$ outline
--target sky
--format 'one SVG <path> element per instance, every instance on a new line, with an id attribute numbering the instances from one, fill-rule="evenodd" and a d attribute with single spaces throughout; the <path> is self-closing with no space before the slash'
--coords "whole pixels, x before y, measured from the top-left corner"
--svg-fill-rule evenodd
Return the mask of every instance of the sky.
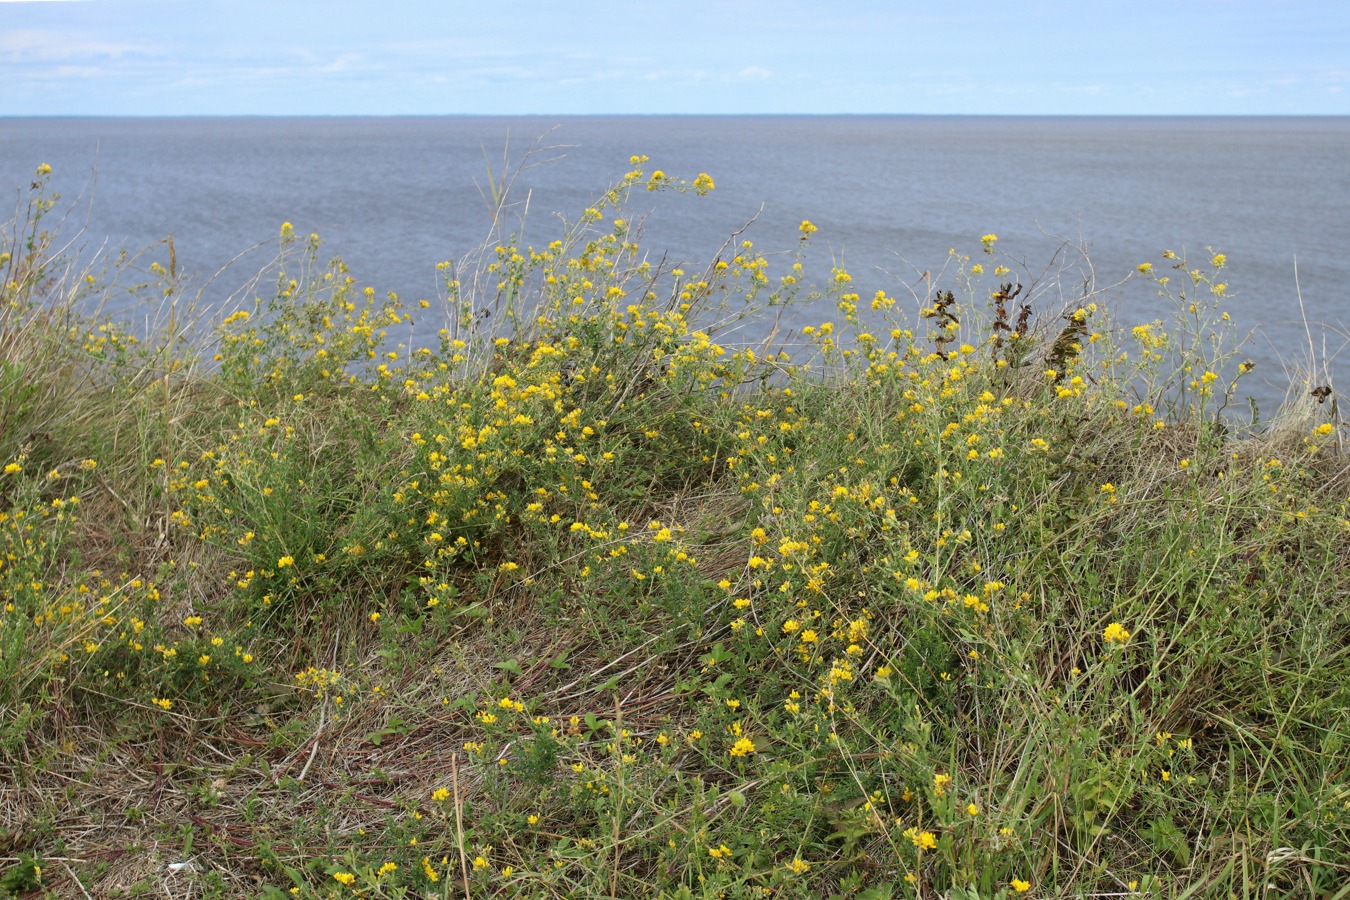
<path id="1" fill-rule="evenodd" d="M 444 0 L 0 0 L 0 116 L 67 115 L 818 114 L 858 113 L 1211 115 L 1350 114 L 1350 3 L 1345 0 L 1045 0 L 1041 2 L 866 0 L 683 0 L 658 4 L 613 0 L 492 2 Z"/>

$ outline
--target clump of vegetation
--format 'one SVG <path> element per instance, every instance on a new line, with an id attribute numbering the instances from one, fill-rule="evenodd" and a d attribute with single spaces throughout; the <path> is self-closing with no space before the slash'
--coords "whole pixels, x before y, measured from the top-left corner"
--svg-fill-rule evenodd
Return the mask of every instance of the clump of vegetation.
<path id="1" fill-rule="evenodd" d="M 631 191 L 712 191 L 712 178 L 675 179 L 634 157 L 631 171 L 546 247 L 526 246 L 506 228 L 482 255 L 443 265 L 444 295 L 409 307 L 360 286 L 342 263 L 283 225 L 275 285 L 202 330 L 173 260 L 86 272 L 60 257 L 45 226 L 48 170 L 38 170 L 30 209 L 0 245 L 0 856 L 0 894 L 324 897 L 972 897 L 1293 895 L 1330 896 L 1349 878 L 1350 476 L 1334 395 L 1305 396 L 1258 432 L 1233 429 L 1220 414 L 1248 370 L 1228 336 L 1222 253 L 1197 265 L 1169 253 L 1136 271 L 1179 301 L 1176 321 L 1116 327 L 1092 283 L 1060 308 L 1061 284 L 1035 281 L 1002 257 L 993 234 L 927 282 L 913 323 L 887 292 L 864 301 L 842 268 L 811 276 L 812 223 L 781 260 L 735 241 L 698 271 L 650 262 L 625 207 Z M 828 298 L 839 312 L 790 344 L 735 342 L 740 322 Z M 152 334 L 133 334 L 88 308 L 120 289 L 160 298 L 171 311 Z M 388 334 L 440 318 L 437 339 L 401 346 Z"/>

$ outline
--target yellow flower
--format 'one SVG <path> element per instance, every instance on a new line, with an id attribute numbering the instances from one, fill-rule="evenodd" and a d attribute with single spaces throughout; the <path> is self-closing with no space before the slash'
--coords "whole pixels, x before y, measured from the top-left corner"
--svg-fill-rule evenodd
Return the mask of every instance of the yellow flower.
<path id="1" fill-rule="evenodd" d="M 445 788 L 442 787 L 435 790 L 432 795 L 432 799 L 438 802 L 442 802 L 448 799 L 450 795 L 449 791 Z"/>
<path id="2" fill-rule="evenodd" d="M 11 462 L 5 466 L 4 470 L 5 474 L 19 474 L 22 470 L 22 466 L 16 462 Z"/>
<path id="3" fill-rule="evenodd" d="M 355 874 L 344 872 L 338 872 L 333 874 L 334 879 L 345 885 L 350 886 L 355 882 Z"/>
<path id="4" fill-rule="evenodd" d="M 1108 643 L 1118 643 L 1123 644 L 1127 642 L 1131 635 L 1119 622 L 1113 622 L 1108 625 L 1103 633 L 1103 639 Z"/>
<path id="5" fill-rule="evenodd" d="M 804 238 L 817 231 L 819 229 L 815 225 L 808 220 L 803 220 L 799 226 L 799 230 Z"/>
<path id="6" fill-rule="evenodd" d="M 742 737 L 735 743 L 729 751 L 731 756 L 747 756 L 756 752 L 755 744 L 748 738 Z"/>
<path id="7" fill-rule="evenodd" d="M 1011 881 L 1011 885 L 1016 892 L 1023 893 L 1029 890 L 1031 886 L 1030 882 L 1015 878 Z"/>
<path id="8" fill-rule="evenodd" d="M 935 849 L 937 845 L 936 837 L 932 832 L 924 831 L 918 834 L 914 845 L 921 850 L 928 850 Z"/>

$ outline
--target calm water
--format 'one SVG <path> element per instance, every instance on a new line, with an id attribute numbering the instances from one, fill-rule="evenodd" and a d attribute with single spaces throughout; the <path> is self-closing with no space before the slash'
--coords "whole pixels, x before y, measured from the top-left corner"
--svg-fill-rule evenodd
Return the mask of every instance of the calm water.
<path id="1" fill-rule="evenodd" d="M 643 117 L 567 118 L 445 118 L 149 119 L 0 119 L 0 187 L 19 188 L 42 161 L 55 167 L 55 186 L 69 199 L 85 193 L 77 215 L 85 248 L 141 248 L 173 232 L 180 268 L 202 281 L 241 251 L 276 234 L 285 219 L 303 233 L 318 231 L 361 281 L 410 299 L 435 296 L 435 262 L 460 256 L 483 239 L 490 223 L 474 182 L 484 182 L 484 151 L 497 168 L 508 136 L 513 158 L 553 125 L 545 143 L 568 146 L 542 156 L 559 158 L 522 173 L 517 190 L 531 192 L 525 240 L 540 247 L 558 234 L 555 210 L 575 215 L 626 169 L 628 156 L 640 152 L 671 174 L 712 173 L 718 188 L 709 198 L 640 196 L 636 212 L 652 210 L 644 246 L 657 256 L 706 262 L 729 234 L 760 213 L 747 235 L 765 250 L 792 248 L 803 217 L 819 225 L 815 271 L 827 276 L 831 254 L 843 259 L 866 296 L 880 286 L 895 291 L 924 269 L 941 269 L 950 247 L 976 254 L 981 234 L 998 233 L 1000 248 L 1040 272 L 1062 238 L 1087 242 L 1100 284 L 1110 283 L 1169 248 L 1207 259 L 1209 246 L 1228 254 L 1232 317 L 1242 326 L 1260 329 L 1247 350 L 1263 379 L 1248 388 L 1268 410 L 1286 389 L 1280 360 L 1307 354 L 1297 289 L 1342 391 L 1350 381 L 1350 264 L 1350 118 Z M 1138 283 L 1112 295 L 1119 320 L 1129 325 L 1169 314 L 1150 289 Z M 272 256 L 267 248 L 226 271 L 208 295 L 219 303 Z M 789 325 L 824 319 L 829 310 L 804 311 Z"/>

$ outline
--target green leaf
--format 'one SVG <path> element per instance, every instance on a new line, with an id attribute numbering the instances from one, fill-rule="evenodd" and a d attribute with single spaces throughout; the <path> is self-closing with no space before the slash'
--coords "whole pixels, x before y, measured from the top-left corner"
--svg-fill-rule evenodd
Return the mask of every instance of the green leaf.
<path id="1" fill-rule="evenodd" d="M 376 731 L 365 734 L 365 741 L 379 747 L 385 737 L 404 734 L 409 730 L 402 719 L 393 717 L 385 727 Z"/>
<path id="2" fill-rule="evenodd" d="M 450 613 L 451 617 L 463 615 L 478 618 L 482 618 L 488 615 L 488 609 L 481 601 L 475 603 L 455 608 Z"/>
<path id="3" fill-rule="evenodd" d="M 1153 820 L 1144 833 L 1150 838 L 1157 849 L 1171 854 L 1179 865 L 1183 866 L 1189 864 L 1191 857 L 1191 848 L 1184 835 L 1169 816 L 1163 816 Z"/>
<path id="4" fill-rule="evenodd" d="M 523 674 L 523 669 L 517 659 L 514 658 L 496 663 L 495 662 L 494 667 L 511 673 L 517 675 Z"/>
<path id="5" fill-rule="evenodd" d="M 893 888 L 890 884 L 866 888 L 857 895 L 857 900 L 892 900 L 893 896 Z"/>

